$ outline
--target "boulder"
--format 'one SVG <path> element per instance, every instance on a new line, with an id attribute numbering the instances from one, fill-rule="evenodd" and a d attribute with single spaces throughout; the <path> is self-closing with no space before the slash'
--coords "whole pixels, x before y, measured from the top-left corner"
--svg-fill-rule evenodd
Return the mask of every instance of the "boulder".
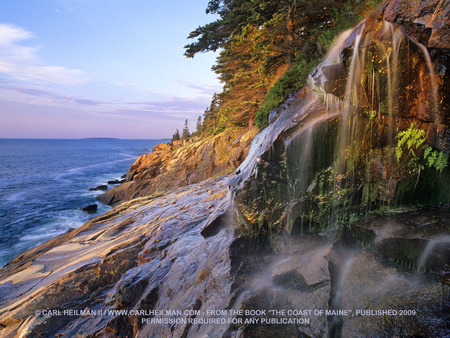
<path id="1" fill-rule="evenodd" d="M 393 260 L 404 267 L 420 273 L 432 271 L 438 272 L 444 264 L 450 261 L 450 237 L 448 233 L 448 223 L 446 220 L 450 215 L 448 210 L 423 210 L 404 213 L 399 215 L 385 216 L 372 216 L 367 218 L 365 222 L 354 222 L 350 224 L 351 231 L 354 237 L 360 244 L 373 250 L 384 256 Z"/>
<path id="2" fill-rule="evenodd" d="M 328 269 L 328 260 L 327 256 L 330 251 L 330 247 L 324 247 L 322 248 L 317 248 L 297 255 L 285 261 L 278 264 L 272 271 L 272 278 L 275 284 L 291 284 L 298 287 L 308 289 L 330 280 L 330 275 Z"/>
<path id="3" fill-rule="evenodd" d="M 97 212 L 98 206 L 97 204 L 91 204 L 93 205 L 88 205 L 84 207 L 81 208 L 81 210 L 89 214 L 93 214 Z"/>
<path id="4" fill-rule="evenodd" d="M 106 191 L 108 189 L 107 185 L 100 185 L 94 188 L 91 188 L 88 190 L 93 191 Z"/>

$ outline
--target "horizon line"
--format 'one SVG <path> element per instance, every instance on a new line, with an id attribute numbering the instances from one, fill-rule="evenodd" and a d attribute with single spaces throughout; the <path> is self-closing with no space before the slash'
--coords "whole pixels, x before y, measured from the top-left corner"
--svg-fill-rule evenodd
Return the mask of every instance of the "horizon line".
<path id="1" fill-rule="evenodd" d="M 107 137 L 93 137 L 71 138 L 62 138 L 58 137 L 54 138 L 48 137 L 0 137 L 0 140 L 170 140 L 172 139 L 168 137 L 158 138 L 127 138 Z"/>

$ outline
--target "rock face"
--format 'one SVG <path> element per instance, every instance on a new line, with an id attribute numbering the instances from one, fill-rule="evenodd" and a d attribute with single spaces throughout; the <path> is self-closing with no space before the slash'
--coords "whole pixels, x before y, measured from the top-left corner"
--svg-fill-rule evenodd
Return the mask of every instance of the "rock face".
<path id="1" fill-rule="evenodd" d="M 92 220 L 80 228 L 67 233 L 23 254 L 0 271 L 0 335 L 5 337 L 22 336 L 39 337 L 67 336 L 183 337 L 280 337 L 367 336 L 444 336 L 450 332 L 444 315 L 450 308 L 449 298 L 441 299 L 441 286 L 436 276 L 418 274 L 353 244 L 358 240 L 351 233 L 339 230 L 320 235 L 282 235 L 271 243 L 263 239 L 253 239 L 241 235 L 241 226 L 236 220 L 227 187 L 232 176 L 228 175 L 195 184 L 155 198 L 147 197 L 130 201 Z M 398 315 L 373 315 L 361 311 L 394 309 Z M 424 215 L 421 222 L 428 224 L 435 216 Z M 399 316 L 398 311 L 408 311 Z"/>
<path id="2" fill-rule="evenodd" d="M 450 202 L 450 168 L 435 170 L 425 158 L 425 144 L 433 148 L 435 156 L 441 151 L 442 158 L 447 158 L 450 151 L 450 116 L 448 96 L 448 74 L 447 49 L 434 45 L 429 50 L 431 32 L 448 41 L 448 36 L 439 30 L 434 32 L 436 21 L 429 28 L 425 22 L 430 18 L 444 18 L 449 6 L 438 8 L 438 2 L 417 1 L 411 9 L 408 1 L 388 1 L 358 26 L 339 37 L 338 42 L 322 64 L 311 75 L 311 85 L 299 94 L 296 101 L 284 111 L 256 140 L 241 174 L 232 182 L 236 203 L 244 219 L 249 234 L 260 233 L 274 234 L 284 230 L 291 232 L 321 231 L 332 222 L 345 222 L 350 214 L 377 208 L 384 204 L 420 203 L 435 206 Z M 423 132 L 423 145 L 411 146 L 411 134 L 404 151 L 400 142 L 401 134 Z M 442 22 L 442 27 L 447 27 L 448 23 Z M 420 35 L 428 30 L 429 35 Z M 419 167 L 412 168 L 414 162 Z"/>
<path id="3" fill-rule="evenodd" d="M 104 194 L 98 197 L 101 202 L 110 205 L 116 205 L 128 200 L 139 197 L 155 194 L 194 183 L 235 170 L 245 158 L 253 138 L 258 131 L 256 127 L 252 126 L 241 135 L 242 130 L 234 133 L 222 133 L 211 138 L 190 142 L 184 140 L 176 141 L 172 144 L 162 144 L 155 146 L 154 152 L 140 156 L 130 168 L 126 176 L 126 181 L 118 187 L 114 187 Z"/>
<path id="4" fill-rule="evenodd" d="M 409 269 L 420 273 L 424 272 L 433 271 L 437 273 L 446 263 L 450 261 L 450 234 L 446 228 L 450 221 L 448 212 L 443 209 L 435 210 L 423 210 L 382 217 L 378 216 L 371 216 L 364 222 L 354 222 L 350 225 L 353 236 L 363 245 L 370 248 L 380 254 L 391 259 Z"/>
<path id="5" fill-rule="evenodd" d="M 182 189 L 154 200 L 150 198 L 134 201 L 126 206 L 118 207 L 102 216 L 95 218 L 82 227 L 55 239 L 20 256 L 1 271 L 0 293 L 1 297 L 0 330 L 2 337 L 28 332 L 31 336 L 41 335 L 50 336 L 61 333 L 71 336 L 82 334 L 121 334 L 132 336 L 132 332 L 141 332 L 141 336 L 148 336 L 146 331 L 155 328 L 159 337 L 168 336 L 171 332 L 167 325 L 143 326 L 140 322 L 140 317 L 107 316 L 51 316 L 39 315 L 35 310 L 52 309 L 116 309 L 131 308 L 147 310 L 177 308 L 185 310 L 203 308 L 226 307 L 232 282 L 228 278 L 230 260 L 227 256 L 227 246 L 235 239 L 234 231 L 225 225 L 217 236 L 205 240 L 199 232 L 210 212 L 227 201 L 227 178 L 222 177 Z M 191 327 L 183 325 L 177 328 L 175 333 L 180 336 Z M 222 294 L 206 292 L 206 290 L 221 290 Z"/>
<path id="6" fill-rule="evenodd" d="M 443 1 L 400 0 L 391 0 L 386 7 L 383 17 L 384 20 L 397 23 L 402 25 L 409 36 L 414 37 L 418 42 L 425 43 L 428 48 L 450 48 L 450 25 L 448 19 L 450 15 L 450 7 Z"/>
<path id="7" fill-rule="evenodd" d="M 145 197 L 128 202 L 74 230 L 23 254 L 0 271 L 0 334 L 5 337 L 20 336 L 55 336 L 202 337 L 299 337 L 303 336 L 318 337 L 334 334 L 346 336 L 397 335 L 445 336 L 450 331 L 444 315 L 450 304 L 447 300 L 441 303 L 441 288 L 436 277 L 409 272 L 402 267 L 353 245 L 357 238 L 340 230 L 321 235 L 297 236 L 283 235 L 271 243 L 240 236 L 241 226 L 236 222 L 227 187 L 231 176 L 227 175 L 195 184 L 155 198 Z M 355 311 L 374 309 L 413 310 L 418 314 L 373 316 L 359 314 Z M 434 216 L 424 215 L 421 222 L 430 223 Z"/>

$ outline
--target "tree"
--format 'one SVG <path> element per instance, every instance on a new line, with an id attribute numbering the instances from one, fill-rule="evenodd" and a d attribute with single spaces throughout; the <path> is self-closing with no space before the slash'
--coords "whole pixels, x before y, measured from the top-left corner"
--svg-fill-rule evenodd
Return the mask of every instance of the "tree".
<path id="1" fill-rule="evenodd" d="M 201 134 L 202 126 L 202 119 L 200 115 L 197 120 L 196 129 L 196 134 L 199 135 Z"/>
<path id="2" fill-rule="evenodd" d="M 184 140 L 189 138 L 190 136 L 188 125 L 188 119 L 186 119 L 185 122 L 184 127 L 182 133 L 182 139 L 184 139 Z"/>
<path id="3" fill-rule="evenodd" d="M 175 133 L 173 134 L 172 138 L 172 142 L 180 140 L 181 138 L 179 130 L 177 129 Z"/>
<path id="4" fill-rule="evenodd" d="M 185 46 L 185 56 L 193 57 L 200 52 L 214 51 L 227 45 L 233 37 L 239 36 L 247 25 L 255 27 L 260 27 L 278 16 L 278 23 L 277 27 L 282 34 L 280 48 L 291 63 L 294 59 L 294 55 L 301 47 L 302 43 L 299 43 L 299 36 L 303 41 L 313 27 L 329 28 L 333 24 L 330 20 L 334 13 L 342 10 L 345 4 L 355 0 L 346 0 L 338 2 L 334 0 L 267 0 L 263 1 L 257 0 L 210 0 L 205 13 L 218 14 L 220 18 L 213 22 L 199 27 L 190 33 L 188 38 L 198 40 Z"/>
<path id="5" fill-rule="evenodd" d="M 215 51 L 220 48 L 221 52 L 213 69 L 224 84 L 223 91 L 214 95 L 211 105 L 204 113 L 203 133 L 215 134 L 227 128 L 244 127 L 256 116 L 258 110 L 264 105 L 272 109 L 284 100 L 286 93 L 299 89 L 304 83 L 305 72 L 323 56 L 324 50 L 330 43 L 335 34 L 349 27 L 355 14 L 361 12 L 361 8 L 375 0 L 287 0 L 209 0 L 206 12 L 220 16 L 213 22 L 199 27 L 190 33 L 188 37 L 196 40 L 186 46 L 185 56 L 191 58 L 201 52 Z M 265 104 L 265 98 L 276 82 L 287 72 L 288 76 L 277 90 L 276 100 L 271 100 L 270 105 Z M 264 113 L 264 117 L 262 125 L 267 121 Z"/>

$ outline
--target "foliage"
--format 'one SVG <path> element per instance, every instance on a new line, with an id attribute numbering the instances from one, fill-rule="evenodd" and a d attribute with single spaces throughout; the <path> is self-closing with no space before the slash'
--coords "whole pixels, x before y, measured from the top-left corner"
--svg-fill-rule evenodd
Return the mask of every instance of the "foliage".
<path id="1" fill-rule="evenodd" d="M 306 62 L 305 60 L 301 60 L 286 71 L 284 75 L 280 78 L 270 90 L 263 103 L 256 113 L 255 124 L 260 128 L 267 126 L 268 117 L 271 111 L 281 104 L 285 99 L 287 94 L 302 87 L 305 83 L 308 75 L 311 71 L 314 64 L 311 62 Z"/>
<path id="2" fill-rule="evenodd" d="M 184 127 L 182 133 L 182 139 L 184 140 L 189 138 L 190 136 L 190 134 L 188 126 L 189 123 L 187 119 L 185 121 Z"/>
<path id="3" fill-rule="evenodd" d="M 427 146 L 424 151 L 424 159 L 427 160 L 427 163 L 430 168 L 435 168 L 438 172 L 442 172 L 444 168 L 446 168 L 447 167 L 449 155 L 441 151 L 432 150 L 431 146 Z"/>
<path id="4" fill-rule="evenodd" d="M 192 57 L 201 52 L 222 50 L 213 69 L 224 84 L 223 92 L 215 94 L 204 114 L 201 136 L 210 136 L 228 128 L 238 128 L 245 127 L 258 115 L 256 123 L 261 127 L 265 127 L 268 113 L 283 101 L 287 93 L 304 85 L 308 73 L 324 54 L 324 39 L 322 35 L 331 30 L 333 35 L 349 25 L 349 18 L 357 17 L 374 0 L 345 0 L 341 2 L 330 0 L 269 0 L 265 1 L 247 0 L 210 0 L 205 12 L 218 15 L 219 19 L 193 30 L 188 37 L 196 41 L 186 46 L 185 56 Z M 277 80 L 286 72 L 285 76 L 277 84 Z"/>
<path id="5" fill-rule="evenodd" d="M 202 125 L 202 119 L 200 115 L 197 120 L 196 129 L 196 134 L 200 134 L 201 133 Z"/>
<path id="6" fill-rule="evenodd" d="M 173 134 L 172 138 L 172 142 L 180 140 L 181 138 L 179 130 L 177 129 L 175 133 Z"/>
<path id="7" fill-rule="evenodd" d="M 409 173 L 420 173 L 420 170 L 424 170 L 424 166 L 420 158 L 417 154 L 421 149 L 422 144 L 426 141 L 425 132 L 424 130 L 415 128 L 413 124 L 411 124 L 410 128 L 398 133 L 397 137 L 398 141 L 395 153 L 396 153 L 397 162 L 400 164 L 404 152 L 405 144 L 406 146 L 406 153 L 404 157 L 406 157 Z"/>
<path id="8" fill-rule="evenodd" d="M 427 166 L 441 172 L 447 165 L 449 155 L 441 151 L 433 150 L 429 145 L 425 145 L 426 139 L 424 130 L 416 128 L 412 123 L 409 129 L 399 132 L 397 136 L 398 140 L 396 150 L 395 152 L 398 164 L 406 167 L 409 174 L 417 174 L 416 187 L 421 172 Z M 406 165 L 402 163 L 406 161 Z"/>
<path id="9" fill-rule="evenodd" d="M 358 0 L 348 0 L 340 7 L 333 7 L 330 15 L 332 19 L 332 23 L 325 30 L 323 26 L 315 26 L 313 29 L 313 34 L 317 36 L 318 43 L 321 44 L 324 49 L 328 49 L 331 45 L 336 36 L 345 30 L 354 26 L 365 17 L 367 13 L 377 6 L 382 1 L 378 0 L 368 0 L 364 1 Z"/>

